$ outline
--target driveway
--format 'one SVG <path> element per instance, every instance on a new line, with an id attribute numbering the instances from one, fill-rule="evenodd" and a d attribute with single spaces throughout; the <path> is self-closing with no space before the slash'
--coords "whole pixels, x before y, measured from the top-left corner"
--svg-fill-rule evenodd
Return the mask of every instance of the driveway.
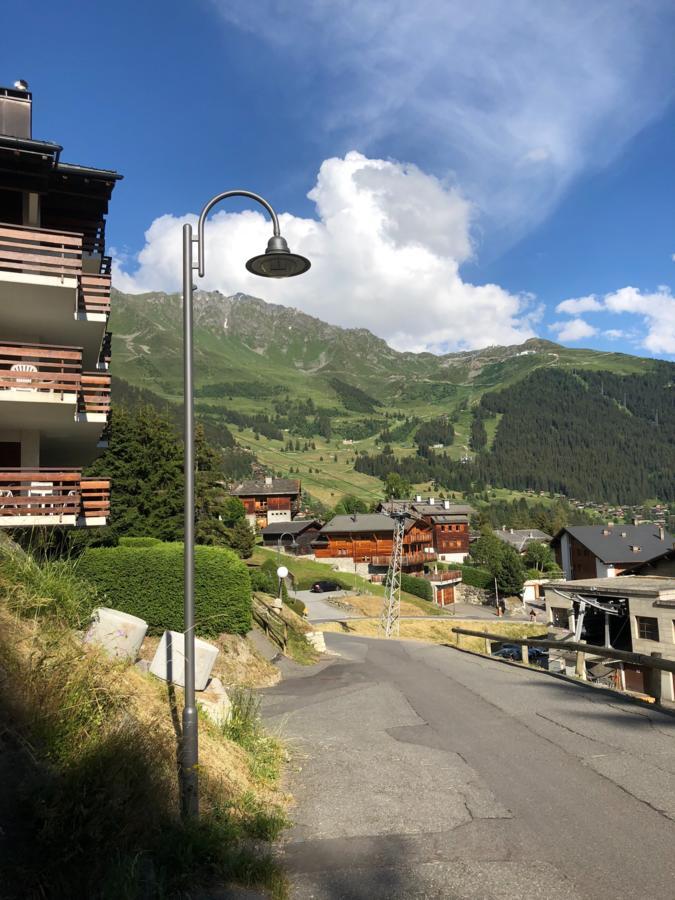
<path id="1" fill-rule="evenodd" d="M 339 600 L 349 594 L 344 591 L 327 592 L 318 594 L 307 590 L 291 592 L 292 596 L 302 601 L 307 609 L 307 616 L 310 622 L 339 620 L 361 616 L 358 612 L 346 611 L 325 601 L 331 598 Z"/>
<path id="2" fill-rule="evenodd" d="M 293 827 L 281 850 L 291 878 L 293 900 L 438 900 L 442 898 L 578 900 L 582 898 L 673 900 L 675 879 L 675 718 L 607 691 L 570 684 L 550 676 L 436 646 L 326 634 L 327 647 L 339 656 L 293 675 L 265 693 L 264 712 L 269 725 L 281 729 L 294 753 L 289 787 L 297 800 Z"/>

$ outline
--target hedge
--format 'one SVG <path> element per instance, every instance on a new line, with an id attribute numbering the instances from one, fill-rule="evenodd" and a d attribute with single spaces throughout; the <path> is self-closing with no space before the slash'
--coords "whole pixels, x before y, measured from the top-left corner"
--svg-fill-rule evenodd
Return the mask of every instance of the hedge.
<path id="1" fill-rule="evenodd" d="M 433 590 L 430 582 L 425 579 L 401 573 L 401 586 L 402 590 L 428 601 L 433 600 Z"/>
<path id="2" fill-rule="evenodd" d="M 183 543 L 160 543 L 152 546 L 126 546 L 91 548 L 84 552 L 77 564 L 78 573 L 96 586 L 101 600 L 109 607 L 138 616 L 148 622 L 150 633 L 162 633 L 165 629 L 183 631 Z M 212 637 L 224 632 L 244 634 L 251 629 L 251 583 L 247 567 L 232 550 L 198 545 L 195 549 L 195 596 L 196 634 Z"/>
<path id="3" fill-rule="evenodd" d="M 159 538 L 148 536 L 140 536 L 136 537 L 130 536 L 125 536 L 120 538 L 118 542 L 120 546 L 132 547 L 137 549 L 160 545 L 162 542 Z"/>
<path id="4" fill-rule="evenodd" d="M 335 571 L 327 570 L 325 575 L 318 575 L 310 577 L 303 577 L 296 581 L 295 590 L 310 590 L 312 586 L 319 581 L 329 581 L 337 583 L 341 590 L 353 591 L 354 587 L 353 580 L 351 584 L 345 580 L 337 577 Z"/>
<path id="5" fill-rule="evenodd" d="M 489 590 L 494 588 L 494 579 L 490 572 L 484 569 L 464 564 L 452 564 L 451 568 L 459 570 L 462 575 L 462 583 L 475 587 Z"/>

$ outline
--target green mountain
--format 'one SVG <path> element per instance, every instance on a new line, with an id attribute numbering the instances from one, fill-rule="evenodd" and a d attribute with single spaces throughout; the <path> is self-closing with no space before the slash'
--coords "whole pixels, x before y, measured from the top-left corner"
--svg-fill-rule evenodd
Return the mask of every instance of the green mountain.
<path id="1" fill-rule="evenodd" d="M 580 383 L 571 380 L 552 384 L 546 373 L 555 370 L 574 378 L 603 372 L 614 377 L 611 426 L 627 434 L 638 458 L 662 454 L 670 446 L 674 365 L 629 355 L 567 348 L 538 338 L 519 345 L 445 354 L 399 352 L 365 329 L 342 329 L 295 310 L 239 294 L 231 297 L 200 291 L 195 294 L 195 379 L 198 416 L 213 430 L 229 425 L 237 441 L 273 470 L 298 472 L 311 491 L 326 502 L 350 491 L 375 498 L 381 466 L 354 466 L 357 457 L 376 456 L 385 443 L 391 445 L 395 458 L 407 464 L 434 456 L 434 464 L 417 483 L 439 481 L 438 472 L 447 462 L 467 465 L 499 458 L 503 462 L 484 469 L 490 483 L 519 489 L 538 488 L 542 481 L 541 465 L 534 466 L 532 454 L 542 436 L 531 429 L 549 427 L 551 419 L 539 416 L 558 391 Z M 180 295 L 160 293 L 128 295 L 115 291 L 112 304 L 113 370 L 119 394 L 138 388 L 171 404 L 180 403 L 182 390 L 182 319 Z M 585 431 L 591 435 L 569 449 L 582 471 L 612 451 L 606 427 L 602 432 L 602 449 L 594 445 L 592 416 L 600 414 L 595 407 L 590 410 L 576 400 L 561 410 L 575 436 Z M 664 403 L 637 416 L 638 404 L 622 400 L 624 393 L 644 400 L 655 388 L 654 376 L 663 389 Z M 597 499 L 617 499 L 601 477 L 594 498 L 592 478 L 573 482 L 581 494 Z M 528 465 L 504 467 L 506 458 L 513 459 L 518 439 L 527 449 Z M 652 483 L 667 500 L 669 477 L 654 479 L 646 472 L 638 490 Z M 531 415 L 514 414 L 518 407 L 505 392 L 523 386 L 515 396 L 527 399 Z M 547 471 L 556 467 L 557 445 L 553 441 L 544 464 Z M 444 449 L 429 449 L 426 436 L 442 435 Z M 648 434 L 650 418 L 660 415 L 657 435 Z M 564 477 L 550 481 L 561 489 L 566 483 Z M 528 483 L 528 471 L 537 470 L 537 477 Z M 625 457 L 627 437 L 621 445 Z"/>

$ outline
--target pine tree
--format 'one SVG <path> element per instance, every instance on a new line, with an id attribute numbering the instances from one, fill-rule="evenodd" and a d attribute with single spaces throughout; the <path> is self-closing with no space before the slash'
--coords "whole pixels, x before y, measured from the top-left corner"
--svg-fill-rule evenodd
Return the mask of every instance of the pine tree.
<path id="1" fill-rule="evenodd" d="M 251 557 L 255 543 L 255 536 L 251 528 L 246 519 L 239 519 L 229 533 L 228 538 L 228 544 L 241 558 L 246 559 Z"/>

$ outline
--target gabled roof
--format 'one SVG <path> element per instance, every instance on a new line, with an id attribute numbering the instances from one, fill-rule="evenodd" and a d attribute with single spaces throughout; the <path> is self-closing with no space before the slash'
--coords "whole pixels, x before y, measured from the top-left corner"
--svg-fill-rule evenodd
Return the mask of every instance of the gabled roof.
<path id="1" fill-rule="evenodd" d="M 394 519 L 382 513 L 371 513 L 361 514 L 357 513 L 352 515 L 337 515 L 322 527 L 321 534 L 348 534 L 382 532 L 394 532 Z M 405 530 L 409 531 L 414 526 L 428 527 L 425 523 L 413 516 L 406 516 L 405 523 Z"/>
<path id="2" fill-rule="evenodd" d="M 231 490 L 231 494 L 235 496 L 262 496 L 300 494 L 300 481 L 295 479 L 273 478 L 271 484 L 267 484 L 263 481 L 245 480 Z"/>
<path id="3" fill-rule="evenodd" d="M 449 523 L 462 524 L 469 524 L 469 519 L 467 515 L 461 515 L 449 514 L 447 512 L 436 515 L 426 516 L 435 524 L 445 524 Z"/>
<path id="4" fill-rule="evenodd" d="M 300 534 L 309 528 L 314 527 L 318 529 L 321 528 L 321 522 L 314 519 L 295 519 L 290 522 L 275 522 L 268 525 L 261 532 L 263 536 L 283 535 L 287 534 L 295 536 Z"/>
<path id="5" fill-rule="evenodd" d="M 552 541 L 558 545 L 563 534 L 567 533 L 585 547 L 605 564 L 635 564 L 648 561 L 662 555 L 674 546 L 674 536 L 653 524 L 629 525 L 618 524 L 610 526 L 606 525 L 592 526 L 572 526 L 561 529 Z"/>
<path id="6" fill-rule="evenodd" d="M 441 499 L 435 500 L 433 504 L 426 501 L 393 499 L 380 503 L 379 508 L 383 511 L 389 513 L 396 511 L 406 511 L 411 510 L 421 515 L 427 516 L 434 515 L 454 515 L 469 516 L 475 513 L 474 507 L 464 504 L 457 504 Z"/>
<path id="7" fill-rule="evenodd" d="M 529 529 L 495 529 L 494 533 L 499 539 L 521 551 L 530 543 L 536 542 L 541 543 L 550 543 L 552 539 L 551 536 L 536 528 Z"/>

